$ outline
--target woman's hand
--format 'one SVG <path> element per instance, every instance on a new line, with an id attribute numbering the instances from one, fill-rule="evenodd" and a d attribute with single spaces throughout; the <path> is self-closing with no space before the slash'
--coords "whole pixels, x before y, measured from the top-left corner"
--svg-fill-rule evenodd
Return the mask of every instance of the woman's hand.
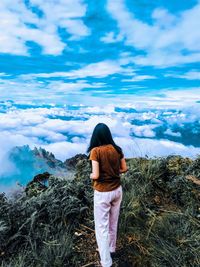
<path id="1" fill-rule="evenodd" d="M 128 171 L 128 170 L 125 159 L 126 158 L 122 158 L 120 162 L 120 166 L 119 173 L 124 173 Z"/>
<path id="2" fill-rule="evenodd" d="M 97 179 L 93 173 L 90 174 L 90 179 L 95 180 Z"/>

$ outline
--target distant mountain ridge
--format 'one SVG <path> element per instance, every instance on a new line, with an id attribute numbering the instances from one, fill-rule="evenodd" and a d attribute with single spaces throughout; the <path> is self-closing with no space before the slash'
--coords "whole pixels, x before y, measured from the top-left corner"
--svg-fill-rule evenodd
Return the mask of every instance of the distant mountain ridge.
<path id="1" fill-rule="evenodd" d="M 58 176 L 62 178 L 70 177 L 73 173 L 76 165 L 79 159 L 87 158 L 86 154 L 79 154 L 71 158 L 65 160 L 64 162 L 56 158 L 53 153 L 48 151 L 41 147 L 35 147 L 32 150 L 27 144 L 22 146 L 16 146 L 12 148 L 9 154 L 9 159 L 16 168 L 16 171 L 9 175 L 1 177 L 1 184 L 7 187 L 15 187 L 16 184 L 24 186 L 33 179 L 33 177 L 39 174 L 46 172 L 50 173 L 50 174 Z"/>

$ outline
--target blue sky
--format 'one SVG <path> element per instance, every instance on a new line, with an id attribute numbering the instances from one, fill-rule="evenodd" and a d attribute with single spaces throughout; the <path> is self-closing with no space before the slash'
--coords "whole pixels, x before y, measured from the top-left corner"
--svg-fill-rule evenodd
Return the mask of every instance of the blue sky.
<path id="1" fill-rule="evenodd" d="M 25 102 L 68 104 L 87 103 L 96 105 L 105 103 L 124 102 L 140 99 L 140 97 L 158 97 L 161 102 L 173 91 L 177 91 L 177 101 L 181 92 L 186 93 L 188 98 L 188 91 L 196 92 L 196 101 L 200 100 L 200 74 L 199 70 L 200 60 L 200 2 L 192 0 L 149 1 L 143 0 L 139 1 L 123 0 L 94 1 L 68 0 L 30 0 L 18 1 L 1 0 L 0 7 L 1 24 L 0 51 L 0 88 L 1 100 L 11 100 Z"/>

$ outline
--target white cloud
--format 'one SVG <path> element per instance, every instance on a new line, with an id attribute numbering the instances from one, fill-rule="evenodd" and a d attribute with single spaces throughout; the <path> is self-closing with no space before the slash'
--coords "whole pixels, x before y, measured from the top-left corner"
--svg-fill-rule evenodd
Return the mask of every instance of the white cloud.
<path id="1" fill-rule="evenodd" d="M 120 34 L 125 38 L 126 42 L 126 44 L 136 46 L 134 47 L 141 48 L 146 48 L 153 43 L 157 34 L 157 27 L 152 27 L 134 18 L 132 14 L 128 11 L 125 5 L 123 0 L 117 0 L 114 2 L 109 0 L 107 6 L 108 10 L 112 16 L 117 22 L 120 30 Z"/>
<path id="2" fill-rule="evenodd" d="M 137 136 L 142 137 L 155 137 L 155 132 L 152 130 L 157 127 L 157 125 L 153 125 L 147 124 L 149 125 L 136 126 L 138 125 L 132 125 L 131 129 L 133 133 Z"/>
<path id="3" fill-rule="evenodd" d="M 26 144 L 33 145 L 31 144 L 37 143 L 37 139 L 35 138 L 31 139 L 19 133 L 7 131 L 2 130 L 2 127 L 0 126 L 1 131 L 0 132 L 0 167 L 1 165 L 0 172 L 0 177 L 6 175 L 11 175 L 18 172 L 17 168 L 14 163 L 9 160 L 9 152 L 13 147 L 17 145 L 20 146 Z M 5 120 L 4 123 L 6 123 Z"/>
<path id="4" fill-rule="evenodd" d="M 101 114 L 102 112 L 105 113 L 112 113 L 116 112 L 114 110 L 115 108 L 113 104 L 109 104 L 105 106 L 104 107 L 103 111 L 101 106 L 93 106 L 83 107 L 83 112 L 89 113 L 92 114 Z"/>
<path id="5" fill-rule="evenodd" d="M 165 75 L 167 77 L 172 77 L 184 79 L 191 80 L 200 80 L 200 73 L 199 71 L 191 70 L 193 71 L 189 71 L 185 73 L 181 74 L 170 73 Z"/>
<path id="6" fill-rule="evenodd" d="M 114 43 L 120 41 L 122 41 L 123 37 L 123 36 L 119 34 L 116 36 L 114 32 L 110 32 L 108 33 L 104 36 L 100 38 L 101 41 L 105 43 Z"/>
<path id="7" fill-rule="evenodd" d="M 134 76 L 130 79 L 124 79 L 121 81 L 128 82 L 134 82 L 146 80 L 152 79 L 156 79 L 156 77 L 152 75 L 136 75 Z"/>
<path id="8" fill-rule="evenodd" d="M 50 91 L 55 92 L 56 92 L 57 95 L 59 93 L 64 94 L 71 93 L 76 94 L 74 93 L 81 94 L 81 90 L 85 88 L 104 88 L 105 86 L 105 84 L 103 83 L 90 83 L 80 80 L 76 82 L 68 82 L 56 81 L 52 81 L 47 87 Z"/>
<path id="9" fill-rule="evenodd" d="M 170 129 L 168 129 L 163 133 L 165 134 L 177 137 L 181 137 L 181 133 L 179 132 L 175 132 Z"/>
<path id="10" fill-rule="evenodd" d="M 68 72 L 55 72 L 49 73 L 29 74 L 19 76 L 23 79 L 44 78 L 49 78 L 56 77 L 63 78 L 65 77 L 71 79 L 85 78 L 88 77 L 102 78 L 115 74 L 120 74 L 118 73 L 130 75 L 131 72 L 132 74 L 132 70 L 128 68 L 124 68 L 120 66 L 120 64 L 116 61 L 109 60 L 106 60 L 95 63 L 92 63 L 85 66 L 81 68 L 76 70 L 72 70 Z"/>
<path id="11" fill-rule="evenodd" d="M 162 68 L 173 66 L 186 64 L 189 63 L 195 63 L 200 61 L 200 52 L 195 52 L 185 55 L 181 54 L 181 51 L 169 51 L 166 49 L 162 49 L 164 50 L 160 50 L 148 52 L 146 53 L 148 54 L 144 56 L 140 56 L 130 57 L 126 59 L 129 63 L 132 62 L 139 65 L 144 66 L 154 66 Z"/>
<path id="12" fill-rule="evenodd" d="M 91 115 L 88 120 L 78 121 L 74 120 L 68 121 L 59 120 L 61 119 L 48 120 L 39 126 L 50 131 L 65 133 L 76 135 L 81 135 L 86 136 L 91 135 L 92 132 L 94 128 L 97 123 L 103 122 L 109 125 L 110 125 L 111 131 L 117 136 L 125 136 L 123 135 L 129 136 L 129 133 L 130 125 L 125 124 L 124 126 L 120 118 L 116 117 L 117 116 L 112 117 L 110 114 L 104 115 L 93 115 L 91 112 Z M 83 115 L 84 117 L 84 113 L 82 113 Z M 119 132 L 119 128 L 121 129 Z"/>
<path id="13" fill-rule="evenodd" d="M 74 82 L 54 81 L 50 81 L 48 84 L 44 82 L 40 82 L 35 80 L 29 76 L 22 79 L 13 79 L 12 82 L 8 80 L 4 79 L 0 79 L 0 90 L 1 100 L 7 101 L 7 99 L 23 103 L 29 103 L 31 100 L 31 103 L 38 104 L 50 103 L 51 104 L 80 104 L 80 98 L 82 104 L 89 105 L 87 104 L 95 105 L 95 103 L 99 105 L 108 104 L 111 102 L 111 98 L 105 98 L 104 92 L 108 91 L 104 83 L 100 82 L 93 82 L 88 83 L 81 81 Z M 93 95 L 94 88 L 101 88 L 103 92 L 97 96 Z M 125 98 L 121 99 L 119 95 L 117 98 L 115 94 L 115 98 L 117 102 L 125 101 Z M 86 88 L 86 89 L 91 89 L 86 91 L 81 90 Z"/>
<path id="14" fill-rule="evenodd" d="M 0 75 L 0 77 L 5 77 L 9 76 L 9 75 L 3 72 L 1 72 Z"/>
<path id="15" fill-rule="evenodd" d="M 48 151 L 51 151 L 56 157 L 58 159 L 64 161 L 68 158 L 75 156 L 76 154 L 85 153 L 86 153 L 87 145 L 88 144 L 78 141 L 80 142 L 74 142 L 74 143 L 64 141 L 66 142 L 57 142 L 45 145 L 40 146 Z"/>
<path id="16" fill-rule="evenodd" d="M 72 34 L 72 38 L 71 36 L 70 40 L 77 40 L 85 36 L 89 35 L 89 31 L 88 29 L 80 19 L 75 19 L 77 20 L 66 20 L 61 23 L 61 26 L 66 28 L 69 33 Z"/>
<path id="17" fill-rule="evenodd" d="M 122 148 L 126 158 L 138 157 L 148 155 L 149 157 L 162 156 L 167 156 L 171 154 L 180 155 L 187 157 L 195 158 L 200 153 L 200 149 L 193 146 L 186 146 L 180 143 L 175 142 L 167 140 L 158 140 L 146 138 L 141 138 L 133 137 L 135 138 L 125 137 L 114 137 L 114 141 Z M 88 138 L 87 143 L 81 142 L 77 143 L 63 142 L 59 142 L 46 145 L 42 145 L 42 147 L 55 154 L 56 157 L 61 160 L 65 160 L 66 158 L 71 157 L 79 153 L 85 153 L 87 146 L 90 143 Z"/>
<path id="18" fill-rule="evenodd" d="M 92 89 L 100 88 L 104 91 L 108 91 L 105 89 L 105 83 L 99 82 L 88 82 L 83 80 L 79 80 L 75 82 L 63 81 L 52 81 L 46 82 L 34 80 L 34 76 L 27 74 L 15 79 L 10 80 L 4 79 L 0 79 L 0 91 L 1 99 L 4 100 L 10 99 L 24 102 L 32 100 L 30 101 L 37 103 L 46 102 L 50 103 L 51 102 L 55 103 L 59 102 L 63 104 L 64 103 L 72 103 L 72 101 L 79 102 L 80 104 L 80 95 L 82 95 L 86 103 L 90 102 L 94 102 L 95 97 L 90 101 L 90 93 L 81 92 L 83 88 Z M 77 95 L 77 99 L 73 96 Z M 72 93 L 73 97 L 70 96 Z"/>
<path id="19" fill-rule="evenodd" d="M 187 88 L 178 90 L 168 89 L 163 90 L 162 94 L 163 93 L 165 94 L 165 98 L 172 103 L 176 101 L 177 104 L 180 103 L 180 105 L 187 107 L 189 107 L 193 103 L 193 106 L 197 99 L 198 101 L 198 97 L 200 94 L 200 88 L 198 87 L 194 87 L 192 88 Z"/>
<path id="20" fill-rule="evenodd" d="M 178 22 L 178 17 L 168 12 L 168 10 L 161 8 L 157 8 L 153 11 L 152 16 L 153 20 L 154 18 L 155 24 L 159 25 L 159 28 L 164 29 L 169 29 L 175 25 L 173 24 L 177 24 Z"/>
<path id="21" fill-rule="evenodd" d="M 122 147 L 125 152 L 125 157 L 129 158 L 138 157 L 140 156 L 143 157 L 148 154 L 148 157 L 155 157 L 155 156 L 159 157 L 171 155 L 182 155 L 183 157 L 187 157 L 196 158 L 196 156 L 200 154 L 200 149 L 196 147 L 192 146 L 186 146 L 180 143 L 175 142 L 167 140 L 159 140 L 144 138 L 135 138 L 131 139 L 123 138 L 115 138 L 115 141 Z"/>
<path id="22" fill-rule="evenodd" d="M 16 1 L 6 0 L 2 0 L 0 4 L 0 12 L 1 22 L 0 29 L 1 33 L 0 40 L 0 52 L 21 55 L 28 55 L 27 41 L 35 42 L 41 46 L 44 54 L 58 55 L 62 53 L 66 45 L 60 38 L 58 31 L 59 27 L 65 29 L 75 38 L 82 38 L 90 33 L 89 29 L 84 25 L 81 19 L 85 14 L 86 8 L 81 0 L 58 0 L 55 5 L 55 1 L 50 1 L 34 0 L 30 1 L 29 5 L 36 6 L 43 12 L 43 16 L 39 17 L 21 1 Z"/>
<path id="23" fill-rule="evenodd" d="M 41 0 L 31 0 L 31 4 L 35 5 L 41 9 L 44 13 L 47 21 L 50 26 L 54 25 L 59 26 L 66 29 L 66 30 L 76 38 L 81 38 L 79 37 L 87 36 L 90 32 L 90 31 L 84 24 L 81 19 L 85 14 L 86 12 L 86 6 L 82 0 L 60 0 L 56 1 L 56 5 L 54 1 L 45 1 L 45 2 Z"/>
<path id="24" fill-rule="evenodd" d="M 120 33 L 124 38 L 126 44 L 145 51 L 147 55 L 140 55 L 132 57 L 126 57 L 128 62 L 133 62 L 139 65 L 151 65 L 160 67 L 171 66 L 178 64 L 197 62 L 200 60 L 200 22 L 199 18 L 200 10 L 200 3 L 196 4 L 193 8 L 184 11 L 175 17 L 166 10 L 164 9 L 155 9 L 152 15 L 154 22 L 152 25 L 135 18 L 134 14 L 130 13 L 125 5 L 125 1 L 119 0 L 114 1 L 108 0 L 107 8 L 111 15 L 117 22 Z M 184 49 L 190 52 L 186 54 L 181 53 Z"/>
<path id="25" fill-rule="evenodd" d="M 28 137 L 46 138 L 45 139 L 46 142 L 55 142 L 64 141 L 68 138 L 62 134 L 58 133 L 57 133 L 54 131 L 50 131 L 46 129 L 39 126 L 32 126 L 30 127 L 28 126 L 23 129 L 20 130 L 20 133 L 25 136 Z"/>

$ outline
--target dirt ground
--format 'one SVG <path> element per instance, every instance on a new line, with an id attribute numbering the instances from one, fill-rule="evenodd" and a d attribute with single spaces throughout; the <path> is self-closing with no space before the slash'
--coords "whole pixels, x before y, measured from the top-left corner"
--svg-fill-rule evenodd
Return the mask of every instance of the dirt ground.
<path id="1" fill-rule="evenodd" d="M 87 223 L 83 225 L 83 224 L 80 225 L 80 229 L 76 229 L 75 233 L 74 233 L 76 237 L 76 242 L 74 243 L 78 244 L 74 247 L 74 249 L 80 256 L 80 257 L 85 259 L 84 262 L 80 263 L 80 267 L 101 267 L 99 255 L 95 236 L 95 232 L 92 226 L 90 226 L 94 223 L 91 221 L 87 221 Z M 117 242 L 117 246 L 116 255 L 113 259 L 113 263 L 112 267 L 137 267 L 136 260 L 131 254 L 127 254 L 127 248 L 129 248 L 130 249 L 132 245 L 137 247 L 141 250 L 145 250 L 145 248 L 140 247 L 139 243 L 139 239 L 135 236 L 128 236 L 125 238 L 118 238 Z M 146 251 L 142 252 L 146 253 Z"/>

